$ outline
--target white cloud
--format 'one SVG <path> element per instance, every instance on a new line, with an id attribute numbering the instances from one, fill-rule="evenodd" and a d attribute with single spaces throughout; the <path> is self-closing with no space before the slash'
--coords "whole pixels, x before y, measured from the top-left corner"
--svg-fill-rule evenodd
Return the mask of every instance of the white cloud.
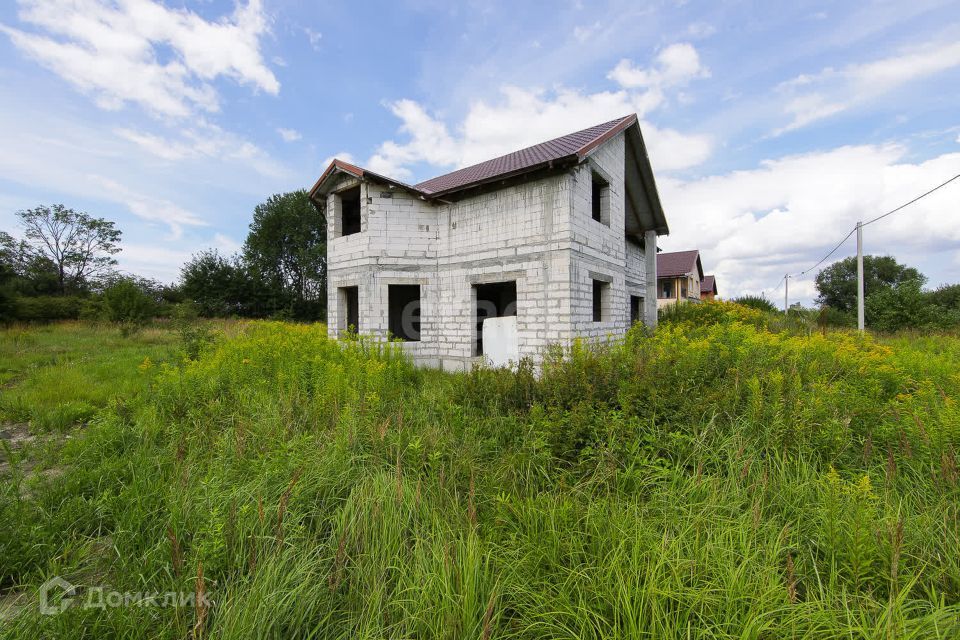
<path id="1" fill-rule="evenodd" d="M 119 128 L 114 131 L 117 135 L 126 140 L 133 143 L 151 154 L 165 160 L 174 161 L 195 155 L 195 151 L 188 145 L 170 140 L 150 133 L 140 132 L 127 128 Z"/>
<path id="2" fill-rule="evenodd" d="M 322 38 L 322 33 L 314 31 L 307 27 L 303 29 L 308 38 L 309 42 L 311 46 L 315 51 L 319 51 Z"/>
<path id="3" fill-rule="evenodd" d="M 95 99 L 99 107 L 117 110 L 127 103 L 134 103 L 157 115 L 185 117 L 198 110 L 212 112 L 219 109 L 218 95 L 211 81 L 223 76 L 272 94 L 279 92 L 279 82 L 264 62 L 260 47 L 260 38 L 269 28 L 260 0 L 250 0 L 246 6 L 238 4 L 232 16 L 209 22 L 193 12 L 168 8 L 153 0 L 126 0 L 117 4 L 103 0 L 19 0 L 21 20 L 34 26 L 39 31 L 31 32 L 0 25 L 17 48 Z"/>
<path id="4" fill-rule="evenodd" d="M 135 192 L 113 180 L 99 175 L 89 175 L 88 180 L 103 190 L 102 196 L 110 200 L 124 204 L 134 215 L 146 221 L 165 224 L 170 229 L 173 239 L 179 239 L 182 235 L 184 226 L 208 226 L 207 222 L 198 216 L 167 200 L 152 197 Z"/>
<path id="5" fill-rule="evenodd" d="M 369 168 L 376 172 L 404 177 L 409 176 L 409 170 L 405 167 L 418 162 L 426 162 L 430 164 L 443 166 L 459 163 L 462 145 L 450 135 L 445 124 L 429 115 L 424 108 L 414 101 L 405 99 L 391 104 L 389 109 L 402 121 L 400 132 L 409 135 L 409 141 L 405 143 L 397 143 L 393 141 L 385 141 L 367 163 Z"/>
<path id="6" fill-rule="evenodd" d="M 166 137 L 151 133 L 138 131 L 128 128 L 120 128 L 113 131 L 119 136 L 155 156 L 168 161 L 203 158 L 242 163 L 264 176 L 272 178 L 289 178 L 289 171 L 260 148 L 252 143 L 202 119 L 194 121 L 194 126 L 178 130 L 176 137 Z M 297 135 L 290 140 L 298 139 L 299 134 L 291 130 L 278 130 Z"/>
<path id="7" fill-rule="evenodd" d="M 238 252 L 242 247 L 241 243 L 226 235 L 221 233 L 215 233 L 213 240 L 213 246 L 218 249 L 227 254 L 232 254 Z"/>
<path id="8" fill-rule="evenodd" d="M 798 76 L 780 85 L 777 90 L 785 99 L 783 110 L 790 118 L 788 124 L 775 130 L 772 135 L 780 135 L 844 111 L 855 105 L 867 103 L 908 83 L 960 66 L 960 42 L 948 41 L 901 51 L 895 55 L 867 63 L 852 64 L 840 69 L 829 67 L 816 74 Z"/>
<path id="9" fill-rule="evenodd" d="M 576 26 L 573 31 L 574 38 L 581 43 L 585 42 L 588 40 L 601 29 L 602 24 L 598 21 L 590 25 L 582 26 Z"/>
<path id="10" fill-rule="evenodd" d="M 144 244 L 124 242 L 121 253 L 117 256 L 121 269 L 137 275 L 154 278 L 163 282 L 175 282 L 179 277 L 180 267 L 191 257 L 192 251 L 172 249 L 154 244 Z"/>
<path id="11" fill-rule="evenodd" d="M 648 122 L 640 122 L 645 144 L 654 167 L 656 171 L 670 171 L 684 169 L 697 166 L 708 159 L 712 151 L 713 143 L 710 137 L 706 135 L 685 134 L 673 129 L 661 129 Z"/>
<path id="12" fill-rule="evenodd" d="M 695 49 L 689 44 L 669 46 L 658 54 L 655 67 L 650 70 L 637 69 L 628 61 L 622 61 L 608 76 L 622 86 L 618 90 L 589 93 L 562 87 L 548 91 L 507 86 L 501 88 L 500 99 L 494 102 L 479 100 L 472 103 L 460 125 L 453 129 L 413 100 L 401 100 L 387 105 L 401 121 L 400 133 L 407 135 L 405 143 L 392 140 L 382 143 L 366 165 L 372 170 L 401 178 L 410 178 L 412 166 L 422 163 L 439 167 L 462 167 L 612 119 L 635 113 L 642 117 L 664 104 L 666 91 L 709 73 L 701 65 Z M 682 169 L 701 164 L 709 155 L 713 144 L 708 136 L 682 133 L 671 129 L 662 129 L 643 121 L 641 126 L 656 167 L 660 170 Z"/>
<path id="13" fill-rule="evenodd" d="M 687 29 L 687 33 L 689 37 L 698 39 L 707 38 L 715 34 L 717 30 L 716 27 L 711 24 L 704 22 L 697 22 L 689 25 Z"/>
<path id="14" fill-rule="evenodd" d="M 630 59 L 623 59 L 608 73 L 607 77 L 626 89 L 644 88 L 651 89 L 661 89 L 685 84 L 694 78 L 705 78 L 710 76 L 710 71 L 701 64 L 698 53 L 694 46 L 688 43 L 675 43 L 661 50 L 656 57 L 654 66 L 650 68 L 637 67 Z"/>
<path id="15" fill-rule="evenodd" d="M 918 164 L 906 162 L 907 149 L 897 145 L 851 146 L 764 161 L 755 169 L 728 173 L 687 182 L 666 178 L 658 181 L 672 234 L 661 242 L 667 250 L 698 248 L 702 251 L 705 271 L 716 273 L 724 296 L 729 298 L 741 293 L 759 293 L 774 286 L 785 272 L 796 273 L 812 266 L 861 220 L 870 219 L 909 200 L 955 173 L 960 153 L 946 154 Z M 910 264 L 949 262 L 960 253 L 960 218 L 951 215 L 960 190 L 947 187 L 897 214 L 865 229 L 867 253 L 889 253 Z M 792 296 L 810 300 L 814 297 L 813 273 L 791 281 Z M 825 264 L 851 254 L 852 240 Z"/>
<path id="16" fill-rule="evenodd" d="M 179 237 L 186 227 L 202 227 L 210 224 L 201 215 L 174 202 L 178 200 L 203 201 L 184 192 L 193 184 L 204 184 L 203 191 L 220 188 L 218 175 L 199 165 L 188 181 L 170 181 L 170 171 L 157 171 L 145 161 L 145 154 L 108 132 L 69 120 L 69 114 L 49 114 L 37 109 L 27 121 L 22 117 L 23 107 L 5 103 L 0 106 L 0 137 L 5 141 L 0 147 L 0 172 L 8 181 L 25 186 L 29 191 L 47 195 L 55 201 L 91 201 L 90 209 L 98 213 L 101 205 L 122 225 L 124 216 L 108 203 L 120 204 L 123 210 L 155 226 L 166 226 L 173 237 Z M 243 178 L 230 183 L 229 190 L 241 190 L 257 181 L 244 172 Z M 142 142 L 148 146 L 163 147 L 163 142 L 158 137 L 146 135 Z M 186 152 L 176 145 L 170 145 L 175 156 Z"/>
<path id="17" fill-rule="evenodd" d="M 216 233 L 211 237 L 192 238 L 185 247 L 182 238 L 175 249 L 155 242 L 146 243 L 140 242 L 124 242 L 118 258 L 120 268 L 131 273 L 156 279 L 162 282 L 173 282 L 178 281 L 181 267 L 196 253 L 211 248 L 217 249 L 221 254 L 228 256 L 242 250 L 242 244 L 231 237 L 222 233 Z"/>
<path id="18" fill-rule="evenodd" d="M 303 137 L 299 132 L 293 129 L 285 128 L 277 128 L 276 130 L 277 132 L 285 142 L 294 142 L 299 140 Z"/>
<path id="19" fill-rule="evenodd" d="M 837 102 L 829 102 L 825 96 L 816 93 L 799 96 L 788 101 L 784 107 L 785 111 L 792 116 L 790 123 L 775 130 L 772 135 L 777 136 L 803 127 L 811 123 L 843 111 L 850 107 L 849 103 Z"/>
<path id="20" fill-rule="evenodd" d="M 353 155 L 350 152 L 342 151 L 334 155 L 328 157 L 323 160 L 321 164 L 320 170 L 323 171 L 336 159 L 352 164 L 356 164 L 357 162 Z"/>

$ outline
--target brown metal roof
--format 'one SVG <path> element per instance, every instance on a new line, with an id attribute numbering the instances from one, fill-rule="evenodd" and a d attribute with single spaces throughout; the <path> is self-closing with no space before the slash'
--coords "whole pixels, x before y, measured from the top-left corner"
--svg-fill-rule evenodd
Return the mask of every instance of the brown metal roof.
<path id="1" fill-rule="evenodd" d="M 701 285 L 701 292 L 711 292 L 717 295 L 718 291 L 716 285 L 715 275 L 704 275 Z"/>
<path id="2" fill-rule="evenodd" d="M 635 113 L 627 116 L 572 133 L 430 179 L 413 186 L 430 196 L 436 196 L 449 193 L 495 180 L 522 173 L 565 160 L 581 159 L 596 147 L 638 121 Z"/>
<path id="3" fill-rule="evenodd" d="M 396 185 L 427 198 L 434 198 L 493 181 L 525 173 L 568 160 L 579 161 L 601 144 L 637 122 L 637 116 L 632 114 L 627 116 L 572 133 L 483 162 L 430 179 L 415 185 L 409 185 L 338 159 L 333 160 L 310 190 L 311 197 L 315 196 L 323 183 L 335 170 L 341 170 L 359 178 L 370 177 L 386 183 Z"/>
<path id="4" fill-rule="evenodd" d="M 668 253 L 661 253 L 657 254 L 657 277 L 673 277 L 685 275 L 694 271 L 698 271 L 701 278 L 703 277 L 702 268 L 699 264 L 699 250 L 684 251 Z"/>

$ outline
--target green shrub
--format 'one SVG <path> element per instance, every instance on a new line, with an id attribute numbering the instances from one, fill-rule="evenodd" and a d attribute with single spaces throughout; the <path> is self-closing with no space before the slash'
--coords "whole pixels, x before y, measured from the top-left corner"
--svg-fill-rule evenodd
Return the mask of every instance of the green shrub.
<path id="1" fill-rule="evenodd" d="M 190 301 L 185 301 L 172 306 L 171 316 L 173 325 L 180 337 L 181 344 L 185 357 L 190 360 L 196 360 L 205 347 L 213 343 L 214 335 L 207 325 L 199 319 L 200 308 L 197 303 Z"/>
<path id="2" fill-rule="evenodd" d="M 75 320 L 79 318 L 84 305 L 84 299 L 76 296 L 39 296 L 35 297 L 20 297 L 15 300 L 15 319 L 26 322 L 50 322 L 60 320 Z"/>
<path id="3" fill-rule="evenodd" d="M 16 320 L 17 307 L 15 298 L 7 286 L 0 286 L 0 324 L 8 324 Z"/>
<path id="4" fill-rule="evenodd" d="M 865 322 L 873 331 L 892 332 L 907 328 L 923 329 L 936 327 L 943 316 L 938 317 L 937 308 L 929 302 L 929 298 L 921 290 L 919 285 L 904 284 L 894 288 L 885 288 L 865 297 Z"/>
<path id="5" fill-rule="evenodd" d="M 126 333 L 141 327 L 152 318 L 157 306 L 153 298 L 139 286 L 137 282 L 131 279 L 124 278 L 114 282 L 103 291 L 102 298 L 103 311 L 107 320 L 122 327 Z"/>
<path id="6" fill-rule="evenodd" d="M 738 322 L 760 327 L 765 325 L 767 318 L 762 311 L 748 305 L 742 305 L 736 302 L 714 300 L 700 303 L 686 303 L 670 305 L 661 309 L 659 313 L 660 321 L 670 324 L 688 323 L 695 326 L 705 326 Z"/>
<path id="7" fill-rule="evenodd" d="M 79 319 L 84 321 L 93 322 L 99 322 L 104 320 L 105 315 L 104 302 L 102 296 L 98 295 L 92 295 L 83 299 L 80 308 Z"/>
<path id="8" fill-rule="evenodd" d="M 943 285 L 932 291 L 928 292 L 927 296 L 932 304 L 936 305 L 943 308 L 960 311 L 960 284 L 955 284 L 951 285 Z"/>
<path id="9" fill-rule="evenodd" d="M 744 295 L 733 300 L 734 303 L 761 311 L 766 312 L 776 312 L 777 308 L 773 303 L 764 296 L 748 295 Z"/>
<path id="10" fill-rule="evenodd" d="M 855 313 L 840 310 L 827 306 L 822 306 L 819 311 L 817 321 L 819 326 L 824 327 L 842 327 L 851 328 L 856 327 L 856 317 Z"/>

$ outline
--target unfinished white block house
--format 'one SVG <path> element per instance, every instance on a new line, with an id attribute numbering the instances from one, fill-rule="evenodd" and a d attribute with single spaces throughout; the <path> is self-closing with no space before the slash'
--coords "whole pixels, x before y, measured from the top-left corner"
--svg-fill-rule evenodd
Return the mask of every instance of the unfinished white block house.
<path id="1" fill-rule="evenodd" d="M 449 370 L 465 370 L 485 360 L 498 366 L 525 356 L 536 360 L 549 343 L 570 344 L 575 338 L 598 339 L 623 334 L 633 322 L 657 323 L 656 236 L 669 232 L 636 115 L 630 115 L 413 185 L 409 185 L 335 159 L 312 188 L 310 197 L 326 207 L 328 230 L 328 326 L 332 338 L 351 328 L 366 336 L 399 338 L 417 363 Z"/>

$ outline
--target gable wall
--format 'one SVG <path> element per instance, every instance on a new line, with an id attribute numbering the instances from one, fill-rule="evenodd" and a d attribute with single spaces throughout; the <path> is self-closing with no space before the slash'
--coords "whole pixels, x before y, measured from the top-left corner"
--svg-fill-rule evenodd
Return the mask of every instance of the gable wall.
<path id="1" fill-rule="evenodd" d="M 576 168 L 573 173 L 571 228 L 572 232 L 571 255 L 572 331 L 576 335 L 593 339 L 602 339 L 623 334 L 629 326 L 630 317 L 629 294 L 644 296 L 646 274 L 644 252 L 639 246 L 627 242 L 624 234 L 625 196 L 625 135 L 621 133 L 597 148 L 585 163 Z M 592 174 L 594 170 L 609 183 L 609 226 L 592 219 Z M 600 322 L 593 322 L 593 288 L 595 280 L 609 281 L 605 318 Z"/>

